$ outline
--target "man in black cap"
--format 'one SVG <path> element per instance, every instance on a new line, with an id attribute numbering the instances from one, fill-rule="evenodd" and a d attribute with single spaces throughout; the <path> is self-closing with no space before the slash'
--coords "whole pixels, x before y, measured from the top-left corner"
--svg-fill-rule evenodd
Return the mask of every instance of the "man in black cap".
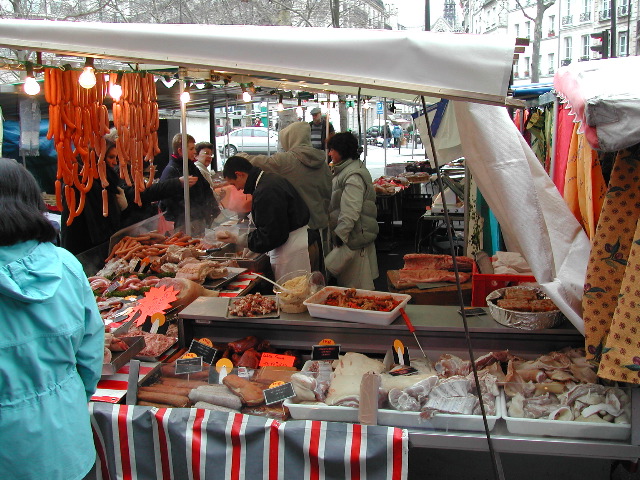
<path id="1" fill-rule="evenodd" d="M 325 150 L 327 138 L 332 136 L 335 132 L 333 125 L 329 122 L 329 133 L 327 137 L 326 118 L 322 116 L 321 109 L 318 107 L 311 109 L 310 113 L 312 116 L 313 120 L 309 123 L 311 127 L 311 143 L 314 148 L 322 150 Z"/>

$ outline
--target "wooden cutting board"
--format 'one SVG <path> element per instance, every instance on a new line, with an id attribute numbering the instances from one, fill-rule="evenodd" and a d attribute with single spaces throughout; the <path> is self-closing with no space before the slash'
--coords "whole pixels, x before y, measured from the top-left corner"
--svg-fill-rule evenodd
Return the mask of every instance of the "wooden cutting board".
<path id="1" fill-rule="evenodd" d="M 425 289 L 419 289 L 414 286 L 398 288 L 396 286 L 399 275 L 399 270 L 388 270 L 387 275 L 388 291 L 392 293 L 400 293 L 412 295 L 412 303 L 423 305 L 458 305 L 457 286 L 453 283 L 435 288 Z M 466 305 L 471 305 L 472 283 L 471 279 L 461 285 L 464 303 Z"/>

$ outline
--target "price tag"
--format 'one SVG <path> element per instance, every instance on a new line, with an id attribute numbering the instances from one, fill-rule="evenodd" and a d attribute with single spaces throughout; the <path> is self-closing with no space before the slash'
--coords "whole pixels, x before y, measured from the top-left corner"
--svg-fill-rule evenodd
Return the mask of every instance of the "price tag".
<path id="1" fill-rule="evenodd" d="M 119 287 L 121 286 L 121 283 L 120 282 L 116 280 L 110 284 L 104 292 L 103 295 L 105 295 L 114 291 Z"/>
<path id="2" fill-rule="evenodd" d="M 249 373 L 247 367 L 238 367 L 237 370 L 237 375 L 242 378 L 248 379 L 249 377 Z"/>
<path id="3" fill-rule="evenodd" d="M 312 360 L 334 360 L 339 359 L 341 345 L 331 344 L 327 344 L 323 345 L 321 344 L 312 346 Z"/>
<path id="4" fill-rule="evenodd" d="M 215 357 L 217 353 L 217 349 L 213 348 L 202 343 L 194 339 L 192 341 L 188 351 L 197 355 L 197 356 L 202 357 L 203 362 L 208 364 L 212 364 Z"/>
<path id="5" fill-rule="evenodd" d="M 331 339 L 324 339 L 319 342 L 319 345 L 325 346 L 328 345 L 335 345 L 335 341 Z"/>
<path id="6" fill-rule="evenodd" d="M 389 374 L 393 376 L 406 376 L 413 375 L 419 372 L 418 371 L 418 370 L 413 367 L 404 365 L 396 369 L 389 371 Z"/>
<path id="7" fill-rule="evenodd" d="M 165 315 L 161 312 L 157 312 L 152 315 L 151 316 L 151 326 L 150 333 L 156 333 L 158 332 L 158 328 L 165 323 L 166 319 Z"/>
<path id="8" fill-rule="evenodd" d="M 275 366 L 281 366 L 292 367 L 297 357 L 286 355 L 277 354 L 269 353 L 263 353 L 260 360 L 259 365 L 260 367 Z"/>
<path id="9" fill-rule="evenodd" d="M 402 342 L 398 339 L 394 340 L 392 351 L 393 353 L 393 360 L 395 364 L 404 365 L 410 365 L 409 354 L 408 348 L 406 348 Z"/>
<path id="10" fill-rule="evenodd" d="M 292 384 L 290 382 L 270 388 L 263 391 L 266 406 L 274 403 L 281 402 L 288 398 L 294 397 L 296 395 Z M 281 383 L 279 382 L 273 382 L 276 383 Z"/>
<path id="11" fill-rule="evenodd" d="M 203 370 L 202 357 L 196 357 L 192 358 L 185 358 L 177 359 L 175 365 L 175 375 L 194 373 L 199 372 Z"/>

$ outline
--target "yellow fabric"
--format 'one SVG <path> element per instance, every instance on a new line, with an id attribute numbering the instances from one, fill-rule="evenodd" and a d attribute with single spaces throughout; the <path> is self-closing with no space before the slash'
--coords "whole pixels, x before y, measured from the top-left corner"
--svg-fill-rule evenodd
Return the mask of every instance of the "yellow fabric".
<path id="1" fill-rule="evenodd" d="M 638 221 L 621 287 L 620 294 L 602 356 L 598 372 L 600 377 L 618 381 L 640 384 L 640 221 Z"/>
<path id="2" fill-rule="evenodd" d="M 637 231 L 640 212 L 640 172 L 638 147 L 618 153 L 614 164 L 608 189 L 598 224 L 594 234 L 585 283 L 585 292 L 583 298 L 583 317 L 585 324 L 585 346 L 588 357 L 599 363 L 602 359 L 601 374 L 607 378 L 621 377 L 624 372 L 628 377 L 629 368 L 621 367 L 622 357 L 627 356 L 625 365 L 634 365 L 634 356 L 621 352 L 619 341 L 626 342 L 630 335 L 636 335 L 636 346 L 640 340 L 638 320 L 640 316 L 637 303 L 631 299 L 632 295 L 640 294 L 636 292 L 640 283 L 638 252 L 631 256 L 632 244 L 634 249 L 639 249 L 640 235 Z M 622 320 L 627 314 L 631 315 L 632 322 Z M 636 356 L 640 353 L 640 347 L 634 346 Z M 612 352 L 610 348 L 616 349 L 615 357 Z M 626 296 L 624 303 L 618 301 Z M 630 291 L 624 292 L 628 286 Z"/>
<path id="3" fill-rule="evenodd" d="M 582 225 L 589 238 L 593 239 L 606 191 L 605 183 L 597 153 L 589 145 L 584 134 L 577 134 L 578 125 L 576 123 L 570 146 L 565 179 L 564 198 L 571 211 Z"/>

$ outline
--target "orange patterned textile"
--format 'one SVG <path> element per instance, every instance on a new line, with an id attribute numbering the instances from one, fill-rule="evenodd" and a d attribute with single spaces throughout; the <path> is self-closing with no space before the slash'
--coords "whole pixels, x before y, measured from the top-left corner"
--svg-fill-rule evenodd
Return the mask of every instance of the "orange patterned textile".
<path id="1" fill-rule="evenodd" d="M 592 242 L 592 248 L 588 265 L 583 300 L 583 315 L 585 326 L 587 356 L 600 363 L 599 376 L 627 382 L 640 383 L 640 230 L 639 222 L 640 214 L 640 145 L 620 152 L 616 158 L 602 212 Z"/>
<path id="2" fill-rule="evenodd" d="M 579 127 L 576 123 L 569 150 L 565 179 L 564 194 L 565 201 L 574 215 L 583 227 L 589 238 L 593 239 L 605 196 L 606 188 L 597 152 L 592 150 L 584 134 L 577 133 Z"/>

